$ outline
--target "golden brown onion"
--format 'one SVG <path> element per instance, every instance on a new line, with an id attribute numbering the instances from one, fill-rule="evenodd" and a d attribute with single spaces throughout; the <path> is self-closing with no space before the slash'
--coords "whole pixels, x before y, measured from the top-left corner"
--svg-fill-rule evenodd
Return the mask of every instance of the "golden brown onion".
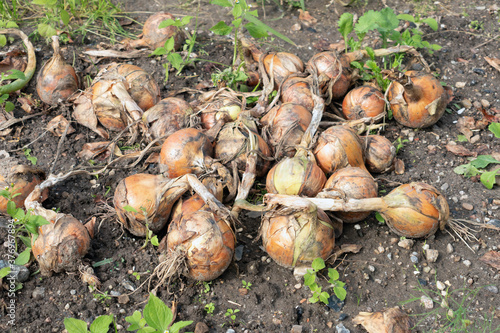
<path id="1" fill-rule="evenodd" d="M 383 136 L 377 135 L 370 135 L 366 137 L 365 159 L 365 163 L 368 170 L 373 173 L 382 173 L 389 169 L 393 163 L 394 159 L 396 155 L 396 149 L 392 143 L 388 139 Z"/>
<path id="2" fill-rule="evenodd" d="M 310 112 L 312 112 L 314 106 L 314 102 L 312 97 L 311 86 L 311 78 L 295 77 L 288 77 L 283 83 L 281 89 L 281 101 L 284 103 L 291 103 L 301 105 L 305 108 Z"/>
<path id="3" fill-rule="evenodd" d="M 209 129 L 213 127 L 219 120 L 223 119 L 228 122 L 233 121 L 237 119 L 242 110 L 241 101 L 236 98 L 224 97 L 217 97 L 205 103 L 200 107 L 201 109 L 200 117 L 202 124 L 205 129 Z"/>
<path id="4" fill-rule="evenodd" d="M 329 100 L 334 99 L 339 99 L 345 96 L 350 85 L 351 75 L 349 68 L 350 68 L 350 63 L 347 58 L 342 57 L 338 58 L 334 52 L 327 51 L 329 52 L 322 52 L 315 55 L 309 60 L 306 66 L 306 70 L 311 74 L 316 73 L 318 77 L 321 93 L 329 97 Z"/>
<path id="5" fill-rule="evenodd" d="M 190 173 L 198 174 L 202 173 L 205 169 L 206 164 L 210 162 L 213 155 L 213 147 L 207 136 L 198 130 L 193 128 L 187 128 L 177 131 L 168 137 L 163 144 L 160 154 L 160 170 L 168 175 L 169 178 L 175 178 Z"/>
<path id="6" fill-rule="evenodd" d="M 401 82 L 393 81 L 387 91 L 387 98 L 395 119 L 404 126 L 415 128 L 423 128 L 431 126 L 437 122 L 445 112 L 446 106 L 451 98 L 451 93 L 443 88 L 440 83 L 433 75 L 429 74 L 412 71 L 407 71 Z"/>
<path id="7" fill-rule="evenodd" d="M 339 169 L 349 166 L 358 167 L 366 170 L 364 163 L 364 151 L 362 143 L 359 137 L 351 128 L 344 126 L 332 126 L 323 132 L 319 137 L 314 153 L 318 164 L 325 173 L 329 175 Z"/>
<path id="8" fill-rule="evenodd" d="M 153 139 L 156 139 L 170 135 L 179 130 L 188 126 L 190 117 L 193 113 L 193 110 L 187 102 L 180 98 L 173 97 L 169 97 L 162 100 L 145 112 L 142 118 L 145 123 L 149 125 L 148 131 L 151 135 Z"/>
<path id="9" fill-rule="evenodd" d="M 342 106 L 342 111 L 347 120 L 352 120 L 369 117 L 374 117 L 384 112 L 385 106 L 385 101 L 384 96 L 380 90 L 370 86 L 360 86 L 350 91 L 344 98 Z"/>
<path id="10" fill-rule="evenodd" d="M 37 81 L 36 90 L 41 100 L 46 103 L 52 105 L 56 105 L 61 102 L 66 100 L 70 96 L 78 90 L 78 78 L 73 67 L 65 62 L 60 50 L 59 41 L 59 36 L 52 36 L 52 47 L 54 51 L 54 55 L 48 62 L 44 64 L 37 77 Z"/>
<path id="11" fill-rule="evenodd" d="M 339 191 L 340 196 L 337 197 L 360 199 L 377 197 L 378 193 L 378 186 L 369 172 L 357 167 L 347 167 L 339 170 L 332 174 L 325 184 L 323 191 Z M 347 223 L 354 223 L 359 222 L 367 218 L 371 212 L 367 211 L 365 212 L 335 212 L 336 217 L 337 216 L 343 221 Z"/>
<path id="12" fill-rule="evenodd" d="M 172 25 L 164 28 L 159 29 L 159 25 L 166 20 L 175 20 L 175 18 L 172 14 L 165 12 L 159 12 L 149 17 L 144 24 L 142 38 L 137 40 L 127 41 L 130 48 L 148 47 L 150 50 L 154 50 L 159 47 L 163 47 L 166 41 L 172 37 L 174 37 L 174 49 L 176 50 L 180 49 L 184 40 L 184 33 L 177 27 Z"/>
<path id="13" fill-rule="evenodd" d="M 280 52 L 276 53 L 272 53 L 264 56 L 263 61 L 265 69 L 269 76 L 273 75 L 274 81 L 275 90 L 277 90 L 285 78 L 289 75 L 295 73 L 300 73 L 304 71 L 304 65 L 301 59 L 295 55 L 290 53 L 284 52 Z"/>

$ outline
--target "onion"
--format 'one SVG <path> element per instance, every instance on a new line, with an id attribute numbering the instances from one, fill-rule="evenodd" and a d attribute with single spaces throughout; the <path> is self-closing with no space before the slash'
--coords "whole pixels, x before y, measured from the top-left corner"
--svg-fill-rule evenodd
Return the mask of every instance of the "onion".
<path id="1" fill-rule="evenodd" d="M 378 193 L 378 186 L 369 172 L 357 167 L 346 167 L 335 172 L 327 181 L 322 192 L 317 196 L 335 198 L 349 198 L 360 199 L 377 197 Z M 335 215 L 339 217 L 343 222 L 350 223 L 354 223 L 359 222 L 369 217 L 370 211 L 365 212 L 336 212 Z M 329 191 L 338 191 L 337 196 L 322 195 Z"/>
<path id="2" fill-rule="evenodd" d="M 48 62 L 44 64 L 38 75 L 36 89 L 41 100 L 46 103 L 52 105 L 56 105 L 62 101 L 64 101 L 70 96 L 78 90 L 78 78 L 73 67 L 65 63 L 64 59 L 60 52 L 59 40 L 59 36 L 52 36 L 52 47 L 54 51 L 54 55 Z"/>
<path id="3" fill-rule="evenodd" d="M 360 86 L 350 91 L 344 98 L 342 106 L 342 111 L 347 120 L 352 120 L 369 117 L 375 117 L 378 115 L 383 113 L 385 108 L 385 101 L 384 96 L 380 90 L 370 86 Z"/>
<path id="4" fill-rule="evenodd" d="M 261 119 L 261 123 L 266 126 L 266 130 L 270 132 L 270 137 L 268 141 L 274 150 L 276 156 L 279 157 L 285 155 L 291 157 L 296 153 L 295 146 L 299 144 L 303 135 L 311 121 L 311 113 L 301 105 L 290 103 L 285 103 L 280 106 L 274 107 Z"/>
<path id="5" fill-rule="evenodd" d="M 0 159 L 0 190 L 8 190 L 11 194 L 13 196 L 12 201 L 16 204 L 16 208 L 25 208 L 25 200 L 34 189 L 36 185 L 40 184 L 45 178 L 45 173 L 40 169 L 18 164 L 15 159 L 7 157 Z M 0 195 L 0 213 L 7 214 L 7 207 L 8 199 Z M 40 201 L 44 201 L 48 195 L 48 188 L 41 193 Z"/>
<path id="6" fill-rule="evenodd" d="M 395 119 L 404 126 L 415 128 L 423 128 L 431 126 L 439 120 L 445 111 L 447 103 L 451 100 L 452 97 L 450 92 L 441 86 L 440 82 L 433 75 L 412 71 L 408 71 L 400 81 L 393 81 L 387 91 L 387 98 Z"/>
<path id="7" fill-rule="evenodd" d="M 190 115 L 193 114 L 193 110 L 187 102 L 180 98 L 173 97 L 169 97 L 161 100 L 159 103 L 152 107 L 144 113 L 142 118 L 145 123 L 149 125 L 149 129 L 148 130 L 153 139 L 158 139 L 169 135 L 188 126 Z"/>
<path id="8" fill-rule="evenodd" d="M 156 233 L 162 230 L 167 223 L 172 208 L 174 204 L 189 188 L 186 182 L 180 182 L 174 183 L 172 179 L 165 178 L 160 175 L 142 174 L 136 174 L 127 177 L 121 180 L 116 188 L 114 196 L 114 206 L 119 220 L 129 232 L 137 236 L 143 237 L 147 235 L 148 229 Z M 134 211 L 126 208 L 126 206 L 132 207 Z"/>
<path id="9" fill-rule="evenodd" d="M 326 174 L 330 174 L 339 169 L 349 166 L 358 167 L 366 170 L 364 163 L 364 151 L 362 143 L 355 131 L 348 127 L 344 126 L 332 126 L 323 132 L 319 137 L 314 153 L 319 166 Z"/>
<path id="10" fill-rule="evenodd" d="M 377 135 L 370 135 L 366 137 L 365 159 L 365 163 L 368 170 L 373 173 L 382 173 L 386 171 L 390 168 L 393 163 L 394 159 L 396 155 L 396 149 L 392 143 L 388 139 L 383 136 Z"/>
<path id="11" fill-rule="evenodd" d="M 310 266 L 313 260 L 320 257 L 325 260 L 332 254 L 335 243 L 335 236 L 334 229 L 327 215 L 306 199 L 296 197 L 295 207 L 288 207 L 268 212 L 263 217 L 260 232 L 262 239 L 264 248 L 271 258 L 280 265 L 286 267 Z"/>
<path id="12" fill-rule="evenodd" d="M 230 162 L 235 161 L 239 170 L 245 172 L 247 158 L 248 154 L 254 150 L 258 151 L 257 166 L 257 171 L 256 175 L 259 177 L 265 176 L 270 166 L 269 158 L 271 157 L 271 152 L 266 142 L 260 136 L 249 129 L 240 122 L 235 122 L 224 125 L 218 134 L 215 144 L 215 158 L 220 160 L 226 167 L 230 168 Z"/>
<path id="13" fill-rule="evenodd" d="M 304 65 L 301 59 L 297 56 L 293 54 L 285 52 L 279 52 L 275 53 L 272 53 L 264 56 L 262 60 L 267 74 L 274 80 L 274 86 L 275 90 L 277 90 L 286 77 L 294 73 L 300 73 L 304 71 Z"/>
<path id="14" fill-rule="evenodd" d="M 341 199 L 307 198 L 320 208 L 324 210 L 350 212 L 371 211 L 378 211 L 383 217 L 391 230 L 398 235 L 410 238 L 416 238 L 427 237 L 435 233 L 438 228 L 443 229 L 449 221 L 449 207 L 444 196 L 432 186 L 421 182 L 415 182 L 408 184 L 404 184 L 396 188 L 384 197 L 379 198 L 357 199 Z M 297 197 L 274 194 L 266 194 L 265 199 L 269 206 L 278 204 L 287 205 L 293 207 L 295 201 Z"/>
<path id="15" fill-rule="evenodd" d="M 296 77 L 288 77 L 283 83 L 281 87 L 281 101 L 284 103 L 292 103 L 296 104 L 301 105 L 305 108 L 310 112 L 312 112 L 314 105 L 311 89 L 311 83 L 312 83 L 310 78 Z"/>
<path id="16" fill-rule="evenodd" d="M 168 19 L 174 20 L 175 18 L 172 14 L 165 12 L 159 12 L 149 17 L 144 24 L 143 29 L 142 38 L 140 39 L 131 41 L 127 40 L 128 47 L 132 48 L 147 47 L 151 50 L 154 50 L 159 47 L 163 47 L 166 41 L 172 37 L 174 37 L 175 44 L 174 45 L 174 49 L 176 50 L 180 49 L 184 40 L 184 35 L 178 27 L 172 25 L 159 29 L 159 24 Z"/>
<path id="17" fill-rule="evenodd" d="M 213 155 L 213 148 L 211 143 L 205 134 L 198 130 L 193 128 L 186 128 L 178 131 L 169 136 L 165 141 L 162 146 L 160 154 L 160 171 L 165 173 L 170 178 L 175 178 L 189 173 L 200 174 L 206 169 L 206 165 L 211 163 Z"/>
<path id="18" fill-rule="evenodd" d="M 209 129 L 213 127 L 217 122 L 222 119 L 228 122 L 236 120 L 241 112 L 242 108 L 241 101 L 237 98 L 228 94 L 222 94 L 209 97 L 208 101 L 204 102 L 199 109 L 201 110 L 200 117 L 202 124 L 205 129 Z M 208 96 L 203 97 L 207 98 Z"/>
<path id="19" fill-rule="evenodd" d="M 378 333 L 382 332 L 393 333 L 411 333 L 411 329 L 413 325 L 407 313 L 396 307 L 393 308 L 385 309 L 384 311 L 372 313 L 368 312 L 360 312 L 357 316 L 353 318 L 353 323 L 356 325 L 362 325 L 368 333 Z"/>
<path id="20" fill-rule="evenodd" d="M 344 57 L 338 58 L 334 52 L 322 52 L 313 56 L 308 62 L 306 66 L 306 70 L 313 75 L 317 75 L 322 95 L 323 94 L 329 97 L 326 102 L 328 105 L 332 99 L 339 99 L 345 96 L 350 85 L 351 75 L 349 70 L 350 66 L 350 63 L 348 59 Z"/>

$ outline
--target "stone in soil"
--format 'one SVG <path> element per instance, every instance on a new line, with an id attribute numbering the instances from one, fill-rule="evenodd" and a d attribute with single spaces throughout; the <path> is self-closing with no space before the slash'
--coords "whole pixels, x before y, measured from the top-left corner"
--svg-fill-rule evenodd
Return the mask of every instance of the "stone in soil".
<path id="1" fill-rule="evenodd" d="M 343 324 L 338 324 L 336 327 L 336 332 L 339 333 L 350 333 L 350 329 L 349 331 Z"/>
<path id="2" fill-rule="evenodd" d="M 446 250 L 448 254 L 449 254 L 453 253 L 454 249 L 452 245 L 451 244 L 447 244 Z"/>
<path id="3" fill-rule="evenodd" d="M 432 309 L 433 307 L 433 300 L 427 296 L 426 297 L 425 295 L 421 297 L 421 302 L 423 305 L 425 309 Z"/>
<path id="4" fill-rule="evenodd" d="M 471 265 L 471 261 L 468 260 L 464 260 L 463 263 L 465 266 L 470 267 Z"/>
<path id="5" fill-rule="evenodd" d="M 411 239 L 404 239 L 398 242 L 398 246 L 410 250 L 414 243 L 415 242 Z"/>
<path id="6" fill-rule="evenodd" d="M 340 312 L 343 307 L 345 303 L 345 302 L 340 300 L 335 294 L 332 294 L 328 300 L 329 301 L 328 306 L 331 310 L 332 309 L 337 312 Z"/>
<path id="7" fill-rule="evenodd" d="M 433 263 L 437 261 L 439 254 L 438 250 L 433 249 L 429 249 L 425 251 L 427 261 Z"/>
<path id="8" fill-rule="evenodd" d="M 0 260 L 0 269 L 2 269 L 6 267 L 10 267 L 11 269 L 11 273 L 10 271 L 9 276 L 14 277 L 15 281 L 19 282 L 23 282 L 27 281 L 30 275 L 30 273 L 28 269 L 24 266 L 20 265 L 10 265 L 7 260 Z"/>
<path id="9" fill-rule="evenodd" d="M 302 325 L 293 325 L 291 332 L 292 333 L 302 333 Z"/>
<path id="10" fill-rule="evenodd" d="M 33 299 L 41 299 L 45 297 L 45 288 L 43 287 L 36 287 L 32 294 Z"/>
<path id="11" fill-rule="evenodd" d="M 440 281 L 437 281 L 436 284 L 437 289 L 442 290 L 444 290 L 446 288 L 445 284 Z"/>
<path id="12" fill-rule="evenodd" d="M 246 288 L 239 288 L 238 291 L 241 295 L 247 295 L 248 293 L 248 289 Z"/>
<path id="13" fill-rule="evenodd" d="M 474 207 L 472 207 L 474 206 L 468 203 L 464 203 L 463 202 L 462 207 L 465 209 L 469 211 L 473 210 Z"/>
<path id="14" fill-rule="evenodd" d="M 499 290 L 498 291 L 498 287 L 491 285 L 487 286 L 486 285 L 485 289 L 490 292 L 496 294 L 498 294 Z"/>
<path id="15" fill-rule="evenodd" d="M 342 313 L 341 313 L 338 320 L 341 321 L 342 321 L 348 318 L 349 316 L 348 314 Z"/>

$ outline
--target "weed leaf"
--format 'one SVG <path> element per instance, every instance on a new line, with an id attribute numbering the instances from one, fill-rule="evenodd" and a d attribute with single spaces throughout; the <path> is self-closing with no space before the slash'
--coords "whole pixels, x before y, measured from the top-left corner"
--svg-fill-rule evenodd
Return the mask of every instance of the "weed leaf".
<path id="1" fill-rule="evenodd" d="M 496 138 L 500 138 L 500 123 L 491 123 L 488 127 L 489 130 L 494 134 Z"/>
<path id="2" fill-rule="evenodd" d="M 29 247 L 19 254 L 19 255 L 15 260 L 15 264 L 18 265 L 24 265 L 29 262 L 29 261 L 31 254 L 31 247 Z"/>
<path id="3" fill-rule="evenodd" d="M 0 279 L 1 279 L 8 275 L 11 271 L 9 266 L 8 266 L 6 267 L 5 267 L 1 269 L 0 270 Z"/>
<path id="4" fill-rule="evenodd" d="M 396 16 L 398 17 L 397 18 L 401 20 L 412 22 L 415 22 L 415 18 L 411 15 L 407 14 L 400 14 Z"/>
<path id="5" fill-rule="evenodd" d="M 347 293 L 345 289 L 342 287 L 334 287 L 334 292 L 337 297 L 342 301 L 344 301 L 346 297 Z"/>
<path id="6" fill-rule="evenodd" d="M 192 321 L 180 321 L 175 323 L 169 328 L 168 332 L 171 333 L 178 333 L 180 330 L 181 329 L 187 326 L 188 326 L 194 322 Z"/>
<path id="7" fill-rule="evenodd" d="M 213 4 L 218 5 L 224 7 L 232 7 L 232 5 L 230 1 L 226 0 L 214 0 L 210 1 L 210 4 Z"/>
<path id="8" fill-rule="evenodd" d="M 353 14 L 349 13 L 343 13 L 340 18 L 338 22 L 338 31 L 340 32 L 346 42 L 348 34 L 352 32 L 353 30 Z"/>
<path id="9" fill-rule="evenodd" d="M 213 32 L 218 35 L 228 35 L 233 29 L 233 28 L 227 25 L 224 21 L 221 21 L 219 22 L 211 28 L 209 29 Z"/>
<path id="10" fill-rule="evenodd" d="M 258 19 L 254 16 L 247 13 L 243 13 L 243 18 L 256 25 L 261 27 L 279 38 L 289 43 L 294 46 L 296 46 L 296 44 L 291 40 L 287 37 L 270 27 L 265 24 Z"/>
<path id="11" fill-rule="evenodd" d="M 266 29 L 251 22 L 246 24 L 243 26 L 247 29 L 251 36 L 257 39 L 263 38 L 265 37 L 269 37 L 268 33 L 267 33 Z"/>
<path id="12" fill-rule="evenodd" d="M 497 173 L 500 170 L 492 170 L 494 171 L 486 172 L 482 173 L 480 179 L 484 186 L 489 189 L 492 189 L 494 184 L 496 183 L 496 179 Z"/>
<path id="13" fill-rule="evenodd" d="M 498 164 L 500 163 L 500 161 L 497 160 L 490 155 L 479 155 L 476 159 L 470 162 L 471 165 L 479 169 L 487 167 L 488 165 L 493 163 Z"/>
<path id="14" fill-rule="evenodd" d="M 331 280 L 330 282 L 338 280 L 340 276 L 337 270 L 335 269 L 329 269 L 328 272 L 328 276 L 329 276 Z"/>
<path id="15" fill-rule="evenodd" d="M 438 29 L 438 24 L 436 20 L 432 18 L 426 18 L 421 21 L 425 23 L 435 31 L 439 30 Z"/>
<path id="16" fill-rule="evenodd" d="M 87 333 L 87 325 L 84 321 L 73 318 L 64 318 L 64 324 L 65 328 L 68 332 L 69 333 Z"/>
<path id="17" fill-rule="evenodd" d="M 326 266 L 323 259 L 319 257 L 313 260 L 312 267 L 315 271 L 319 271 L 326 267 Z"/>
<path id="18" fill-rule="evenodd" d="M 149 300 L 143 311 L 144 317 L 148 325 L 162 332 L 166 331 L 172 321 L 173 317 L 171 310 L 167 307 L 163 301 L 162 301 L 156 296 L 151 293 Z"/>
<path id="19" fill-rule="evenodd" d="M 102 315 L 98 317 L 97 317 L 90 326 L 90 331 L 93 333 L 107 333 L 109 329 L 109 325 L 113 322 L 113 316 L 111 315 Z"/>

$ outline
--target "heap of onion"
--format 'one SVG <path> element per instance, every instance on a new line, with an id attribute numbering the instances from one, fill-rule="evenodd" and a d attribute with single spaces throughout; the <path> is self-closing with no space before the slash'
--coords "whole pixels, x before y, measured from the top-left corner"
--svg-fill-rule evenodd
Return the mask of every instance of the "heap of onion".
<path id="1" fill-rule="evenodd" d="M 366 137 L 365 159 L 365 163 L 368 170 L 373 173 L 382 173 L 389 169 L 393 163 L 394 159 L 396 155 L 396 149 L 392 143 L 385 137 L 380 135 L 370 135 Z"/>
<path id="2" fill-rule="evenodd" d="M 44 64 L 37 77 L 37 81 L 36 90 L 41 100 L 46 103 L 52 105 L 56 105 L 62 101 L 64 101 L 70 96 L 76 92 L 78 88 L 78 78 L 73 67 L 65 62 L 60 50 L 59 41 L 59 36 L 52 36 L 52 46 L 54 53 L 53 57 L 48 62 Z"/>
<path id="3" fill-rule="evenodd" d="M 357 119 L 377 116 L 383 113 L 385 108 L 385 101 L 384 96 L 380 90 L 370 86 L 360 86 L 349 91 L 345 97 L 342 104 L 342 111 L 347 120 L 353 120 Z"/>
<path id="4" fill-rule="evenodd" d="M 439 81 L 433 75 L 414 71 L 409 71 L 398 81 L 393 81 L 387 91 L 387 96 L 394 118 L 403 125 L 414 128 L 423 128 L 431 126 L 437 122 L 445 112 L 446 106 L 451 98 L 451 91 L 442 87 Z"/>
<path id="5" fill-rule="evenodd" d="M 187 102 L 181 98 L 171 97 L 163 99 L 144 113 L 142 118 L 145 123 L 149 125 L 148 131 L 151 135 L 153 139 L 165 138 L 177 131 L 188 126 L 190 117 L 193 113 L 193 110 Z"/>

